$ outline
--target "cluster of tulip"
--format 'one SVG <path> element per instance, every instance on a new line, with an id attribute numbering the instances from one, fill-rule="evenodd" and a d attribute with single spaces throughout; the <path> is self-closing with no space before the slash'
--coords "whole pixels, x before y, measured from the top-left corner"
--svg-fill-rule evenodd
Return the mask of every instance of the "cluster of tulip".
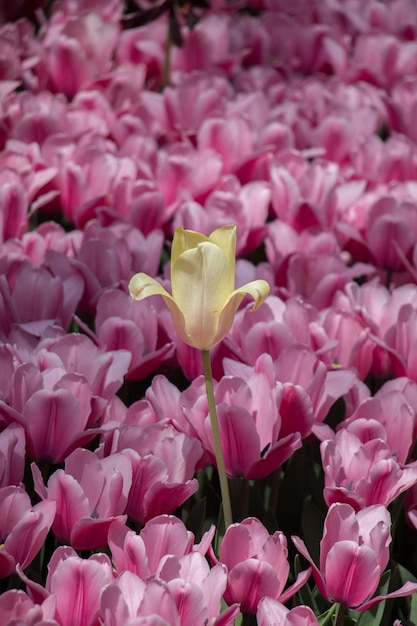
<path id="1" fill-rule="evenodd" d="M 110 0 L 26 0 L 0 10 L 0 626 L 352 626 L 417 624 L 417 207 L 417 13 L 414 0 L 277 0 L 162 2 Z"/>

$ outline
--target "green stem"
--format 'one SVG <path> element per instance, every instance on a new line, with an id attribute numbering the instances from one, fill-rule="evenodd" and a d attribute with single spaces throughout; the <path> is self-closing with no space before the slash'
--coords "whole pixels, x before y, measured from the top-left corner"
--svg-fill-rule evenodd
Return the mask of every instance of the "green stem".
<path id="1" fill-rule="evenodd" d="M 216 407 L 213 388 L 213 380 L 209 350 L 202 350 L 202 358 L 208 404 L 215 452 L 217 466 L 219 477 L 224 516 L 226 530 L 233 522 L 230 495 L 221 441 Z"/>
<path id="2" fill-rule="evenodd" d="M 339 603 L 336 613 L 336 617 L 335 626 L 342 626 L 344 621 L 344 617 L 346 609 L 346 605 L 342 603 L 340 605 Z"/>
<path id="3" fill-rule="evenodd" d="M 170 70 L 171 58 L 172 38 L 172 34 L 171 15 L 168 16 L 167 35 L 166 46 L 164 59 L 163 76 L 162 87 L 164 88 L 168 86 L 170 82 Z"/>
<path id="4" fill-rule="evenodd" d="M 325 626 L 332 621 L 337 605 L 338 606 L 335 602 L 325 614 L 321 615 L 319 621 L 320 626 Z"/>

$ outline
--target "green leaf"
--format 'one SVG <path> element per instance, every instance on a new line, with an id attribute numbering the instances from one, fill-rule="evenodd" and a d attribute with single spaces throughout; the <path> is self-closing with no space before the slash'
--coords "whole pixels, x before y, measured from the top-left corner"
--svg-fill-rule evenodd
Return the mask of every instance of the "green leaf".
<path id="1" fill-rule="evenodd" d="M 417 624 L 417 594 L 414 594 L 411 598 L 411 604 L 409 620 L 410 624 L 414 624 L 413 625 Z"/>

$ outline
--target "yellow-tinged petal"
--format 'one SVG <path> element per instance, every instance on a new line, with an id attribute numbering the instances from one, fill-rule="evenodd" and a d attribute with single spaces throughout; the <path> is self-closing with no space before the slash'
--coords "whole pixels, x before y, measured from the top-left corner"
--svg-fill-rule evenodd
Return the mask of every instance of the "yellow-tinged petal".
<path id="1" fill-rule="evenodd" d="M 158 295 L 171 297 L 171 296 L 160 283 L 151 277 L 144 273 L 138 273 L 133 276 L 130 281 L 128 287 L 131 297 L 136 300 L 141 300 L 153 295 Z"/>
<path id="2" fill-rule="evenodd" d="M 207 344 L 211 343 L 217 329 L 219 316 L 234 286 L 234 266 L 231 267 L 226 255 L 220 247 L 210 242 L 202 242 L 197 247 L 181 254 L 172 267 L 171 274 L 173 298 L 183 313 L 185 320 L 188 343 L 204 350 Z"/>
<path id="3" fill-rule="evenodd" d="M 246 295 L 252 296 L 254 303 L 250 310 L 256 310 L 264 301 L 270 292 L 270 285 L 264 280 L 260 279 L 251 282 L 237 289 L 231 293 L 220 315 L 216 335 L 213 339 L 212 347 L 221 341 L 228 333 L 233 323 L 234 317 L 241 303 Z"/>
<path id="4" fill-rule="evenodd" d="M 253 306 L 248 310 L 254 311 L 260 307 L 268 296 L 270 292 L 270 286 L 267 281 L 261 279 L 257 279 L 259 280 L 252 281 L 235 290 L 234 294 L 230 294 L 232 296 L 237 293 L 241 293 L 251 295 L 254 301 Z"/>
<path id="5" fill-rule="evenodd" d="M 200 243 L 208 241 L 208 237 L 198 232 L 184 229 L 181 225 L 175 229 L 171 251 L 171 265 L 185 251 L 196 247 Z"/>
<path id="6" fill-rule="evenodd" d="M 136 300 L 141 300 L 154 295 L 161 295 L 169 309 L 176 332 L 181 339 L 187 343 L 191 343 L 186 331 L 186 325 L 184 315 L 173 298 L 160 283 L 146 274 L 142 273 L 138 273 L 132 277 L 129 283 L 129 291 L 132 298 Z"/>
<path id="7" fill-rule="evenodd" d="M 185 229 L 181 226 L 177 227 L 174 233 L 171 252 L 171 261 L 175 261 L 184 251 L 197 247 L 201 243 L 208 241 L 217 245 L 224 250 L 230 262 L 235 263 L 236 237 L 236 225 L 226 225 L 214 230 L 208 237 L 198 232 Z"/>
<path id="8" fill-rule="evenodd" d="M 236 226 L 232 225 L 228 225 L 219 228 L 212 232 L 207 240 L 219 246 L 225 253 L 228 259 L 229 263 L 233 265 L 233 274 L 235 266 L 236 244 L 236 239 L 237 235 Z"/>

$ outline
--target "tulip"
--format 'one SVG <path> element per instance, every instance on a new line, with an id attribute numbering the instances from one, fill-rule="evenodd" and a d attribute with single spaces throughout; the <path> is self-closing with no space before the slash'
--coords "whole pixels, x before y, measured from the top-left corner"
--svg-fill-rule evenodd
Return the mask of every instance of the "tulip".
<path id="1" fill-rule="evenodd" d="M 269 294 L 269 284 L 263 280 L 255 280 L 234 291 L 235 269 L 236 227 L 231 225 L 216 229 L 208 236 L 178 227 L 175 232 L 172 245 L 171 268 L 172 296 L 157 281 L 143 273 L 135 274 L 129 284 L 129 290 L 133 299 L 140 300 L 153 295 L 161 295 L 170 310 L 176 332 L 185 343 L 201 350 L 209 350 L 221 341 L 228 334 L 235 314 L 245 295 L 249 294 L 254 300 L 252 310 L 257 309 Z"/>
<path id="2" fill-rule="evenodd" d="M 390 527 L 391 521 L 389 511 L 382 505 L 372 505 L 357 512 L 347 503 L 333 503 L 330 508 L 325 520 L 323 536 L 320 545 L 320 567 L 315 564 L 304 543 L 299 537 L 293 537 L 293 541 L 297 549 L 311 564 L 314 578 L 319 591 L 327 600 L 336 602 L 357 611 L 366 611 L 385 599 L 407 596 L 417 592 L 417 583 L 407 582 L 398 589 L 388 594 L 373 597 L 389 559 L 389 545 L 391 541 Z"/>
<path id="3" fill-rule="evenodd" d="M 283 603 L 293 596 L 304 584 L 310 575 L 311 567 L 300 573 L 294 583 L 284 591 L 290 568 L 287 557 L 288 553 L 286 536 L 278 530 L 272 536 L 262 523 L 256 518 L 251 517 L 229 526 L 220 545 L 219 552 L 219 562 L 224 564 L 228 571 L 228 579 L 227 586 L 224 596 L 226 602 L 230 605 L 235 602 L 240 604 L 241 611 L 256 614 L 259 602 L 265 597 L 276 599 Z M 214 562 L 218 561 L 211 550 L 210 556 Z"/>

